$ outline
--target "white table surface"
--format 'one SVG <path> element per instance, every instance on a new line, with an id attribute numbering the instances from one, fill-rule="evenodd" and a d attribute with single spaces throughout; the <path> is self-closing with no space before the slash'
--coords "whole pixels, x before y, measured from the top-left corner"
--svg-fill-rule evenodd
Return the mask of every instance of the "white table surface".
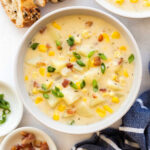
<path id="1" fill-rule="evenodd" d="M 14 87 L 15 86 L 13 78 L 14 78 L 14 64 L 15 56 L 17 52 L 17 47 L 20 41 L 27 29 L 19 29 L 17 28 L 10 22 L 1 5 L 0 6 L 0 80 L 2 80 L 8 83 L 12 86 Z M 121 17 L 115 16 L 127 26 L 134 36 L 139 46 L 141 52 L 143 64 L 143 78 L 140 93 L 145 90 L 150 88 L 150 76 L 148 72 L 148 63 L 150 60 L 150 18 L 148 19 L 129 19 Z M 22 121 L 19 127 L 24 126 L 32 126 L 37 127 L 44 130 L 45 131 L 53 138 L 56 143 L 58 150 L 70 150 L 73 144 L 77 143 L 76 142 L 86 138 L 90 136 L 91 135 L 70 135 L 58 132 L 51 129 L 49 129 L 40 123 L 29 114 L 26 109 L 24 109 L 24 113 Z M 83 5 L 84 6 L 89 6 L 97 8 L 106 11 L 95 2 L 95 0 L 66 0 L 65 2 L 57 4 L 47 4 L 46 8 L 42 8 L 42 16 L 51 11 L 62 7 L 69 6 L 75 6 L 75 5 L 79 6 Z"/>

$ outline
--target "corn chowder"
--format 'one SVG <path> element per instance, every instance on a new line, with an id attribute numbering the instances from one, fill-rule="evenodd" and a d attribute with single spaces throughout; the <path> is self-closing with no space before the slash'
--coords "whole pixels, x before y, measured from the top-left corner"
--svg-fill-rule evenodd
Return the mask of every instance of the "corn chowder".
<path id="1" fill-rule="evenodd" d="M 114 5 L 115 5 L 115 7 L 122 9 L 126 11 L 132 11 L 136 12 L 149 11 L 150 9 L 150 0 L 106 0 L 109 2 Z"/>
<path id="2" fill-rule="evenodd" d="M 134 57 L 127 42 L 118 30 L 106 22 L 96 17 L 79 15 L 75 16 L 66 16 L 58 19 L 50 23 L 39 31 L 33 38 L 26 53 L 24 64 L 24 72 L 25 84 L 29 95 L 37 107 L 51 118 L 56 121 L 71 125 L 81 125 L 90 124 L 99 121 L 112 114 L 118 109 L 128 95 L 132 84 L 134 67 Z"/>

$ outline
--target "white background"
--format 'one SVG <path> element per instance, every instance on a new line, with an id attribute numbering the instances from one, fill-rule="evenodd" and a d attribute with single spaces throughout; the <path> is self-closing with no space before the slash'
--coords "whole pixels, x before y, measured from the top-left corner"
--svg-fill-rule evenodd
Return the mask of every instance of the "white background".
<path id="1" fill-rule="evenodd" d="M 27 30 L 27 28 L 25 29 L 19 29 L 17 28 L 10 22 L 1 5 L 0 6 L 0 80 L 2 80 L 8 83 L 12 86 L 14 87 L 15 86 L 13 78 L 14 78 L 14 64 L 15 56 L 17 52 L 17 48 L 24 34 Z M 148 19 L 129 19 L 121 17 L 119 17 L 115 15 L 115 16 L 127 26 L 132 33 L 136 40 L 139 46 L 141 52 L 143 64 L 143 78 L 140 92 L 147 90 L 145 89 L 150 89 L 150 76 L 148 72 L 148 63 L 150 60 L 150 18 Z M 76 143 L 76 142 L 86 138 L 91 135 L 70 135 L 57 132 L 47 128 L 41 124 L 36 120 L 25 110 L 24 109 L 24 113 L 22 121 L 20 125 L 18 126 L 34 126 L 42 129 L 48 133 L 54 140 L 55 141 L 58 148 L 58 150 L 70 150 L 71 146 Z M 96 3 L 95 0 L 66 0 L 66 1 L 58 4 L 54 4 L 48 3 L 46 7 L 41 9 L 42 11 L 42 16 L 51 11 L 62 7 L 69 6 L 82 6 L 80 5 L 94 7 L 106 11 Z"/>

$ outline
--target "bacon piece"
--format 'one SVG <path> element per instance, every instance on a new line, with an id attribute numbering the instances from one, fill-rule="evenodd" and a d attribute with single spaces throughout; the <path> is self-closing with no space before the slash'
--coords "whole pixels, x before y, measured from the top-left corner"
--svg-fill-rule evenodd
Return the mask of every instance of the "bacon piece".
<path id="1" fill-rule="evenodd" d="M 108 89 L 102 88 L 98 91 L 102 92 L 106 92 L 107 90 Z"/>
<path id="2" fill-rule="evenodd" d="M 98 37 L 98 41 L 100 42 L 103 41 L 103 35 L 101 33 Z"/>
<path id="3" fill-rule="evenodd" d="M 36 62 L 36 67 L 39 67 L 46 66 L 46 63 L 42 62 L 38 62 L 37 64 Z"/>
<path id="4" fill-rule="evenodd" d="M 92 94 L 93 99 L 94 98 L 96 98 L 98 97 L 94 94 Z"/>
<path id="5" fill-rule="evenodd" d="M 100 66 L 101 64 L 101 60 L 99 56 L 95 56 L 94 59 L 94 65 L 96 66 Z"/>
<path id="6" fill-rule="evenodd" d="M 46 29 L 46 27 L 42 27 L 44 28 L 41 28 L 39 32 L 42 34 L 43 34 Z"/>
<path id="7" fill-rule="evenodd" d="M 62 81 L 62 86 L 65 88 L 69 85 L 70 81 L 66 79 L 64 79 L 63 83 Z"/>
<path id="8" fill-rule="evenodd" d="M 33 87 L 39 88 L 40 86 L 35 80 L 33 83 Z"/>
<path id="9" fill-rule="evenodd" d="M 73 64 L 72 63 L 68 63 L 66 64 L 67 68 L 72 69 L 73 68 Z"/>
<path id="10" fill-rule="evenodd" d="M 29 144 L 34 144 L 36 139 L 35 135 L 31 133 L 27 133 L 29 134 L 23 138 L 22 142 L 22 146 L 31 145 Z"/>
<path id="11" fill-rule="evenodd" d="M 41 145 L 40 150 L 49 150 L 49 147 L 47 143 L 45 142 L 41 143 Z"/>
<path id="12" fill-rule="evenodd" d="M 67 109 L 67 113 L 72 115 L 76 113 L 76 110 L 72 109 Z"/>
<path id="13" fill-rule="evenodd" d="M 85 24 L 87 27 L 91 27 L 93 24 L 93 22 L 91 21 L 86 21 Z"/>
<path id="14" fill-rule="evenodd" d="M 119 62 L 118 63 L 120 66 L 123 62 L 123 58 L 120 58 Z"/>
<path id="15" fill-rule="evenodd" d="M 46 46 L 48 49 L 51 48 L 50 44 L 47 43 Z"/>
<path id="16" fill-rule="evenodd" d="M 74 45 L 70 47 L 70 51 L 75 50 L 76 49 L 76 45 Z"/>

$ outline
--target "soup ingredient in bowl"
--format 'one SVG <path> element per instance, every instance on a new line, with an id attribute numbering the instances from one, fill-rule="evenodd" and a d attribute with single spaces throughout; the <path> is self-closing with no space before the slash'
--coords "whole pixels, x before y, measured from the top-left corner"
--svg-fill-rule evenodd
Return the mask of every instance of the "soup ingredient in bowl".
<path id="1" fill-rule="evenodd" d="M 5 123 L 7 119 L 7 115 L 11 112 L 10 107 L 10 106 L 9 102 L 4 99 L 4 94 L 0 94 L 0 125 Z"/>
<path id="2" fill-rule="evenodd" d="M 127 97 L 131 88 L 134 75 L 134 56 L 128 43 L 120 31 L 119 31 L 109 23 L 97 17 L 80 15 L 74 15 L 72 16 L 66 16 L 55 20 L 46 25 L 46 28 L 42 34 L 39 30 L 33 38 L 25 56 L 24 65 L 24 75 L 25 83 L 29 96 L 39 109 L 46 114 L 52 119 L 68 125 L 84 125 L 94 123 L 104 119 L 109 116 L 114 112 L 116 112 Z"/>
<path id="3" fill-rule="evenodd" d="M 20 134 L 22 136 L 21 141 L 22 142 L 14 146 L 12 146 L 11 150 L 50 150 L 48 145 L 47 142 L 45 142 L 38 140 L 37 139 L 35 135 L 35 134 L 27 132 L 22 131 Z"/>

